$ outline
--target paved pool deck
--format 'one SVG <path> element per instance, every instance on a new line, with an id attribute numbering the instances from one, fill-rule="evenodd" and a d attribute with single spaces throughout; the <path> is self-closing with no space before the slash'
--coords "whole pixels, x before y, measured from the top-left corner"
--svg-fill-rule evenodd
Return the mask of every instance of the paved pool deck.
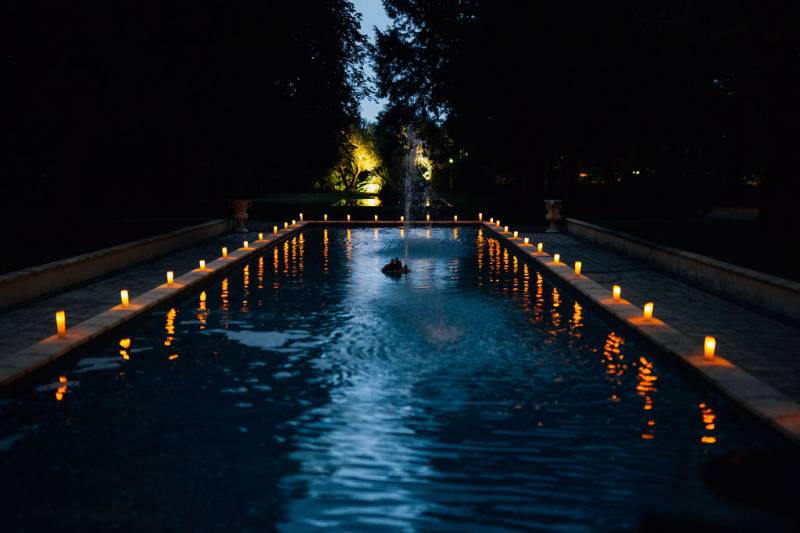
<path id="1" fill-rule="evenodd" d="M 577 260 L 582 261 L 584 275 L 608 290 L 614 283 L 623 287 L 623 298 L 640 308 L 647 300 L 655 303 L 655 316 L 701 347 L 705 335 L 714 335 L 719 343 L 716 352 L 796 402 L 800 402 L 800 327 L 765 315 L 704 291 L 642 263 L 564 234 L 522 231 L 520 237 L 529 236 L 532 243 L 543 241 L 547 253 L 560 253 L 563 262 L 570 264 Z M 0 311 L 0 359 L 10 356 L 54 334 L 54 312 L 59 309 L 67 309 L 69 324 L 76 324 L 102 313 L 118 303 L 120 288 L 127 288 L 133 298 L 162 284 L 166 270 L 173 270 L 177 276 L 196 268 L 198 259 L 210 261 L 218 257 L 222 246 L 233 249 L 244 240 L 255 241 L 258 231 L 271 232 L 272 222 L 250 223 L 250 234 L 229 234 L 94 281 L 82 286 Z"/>

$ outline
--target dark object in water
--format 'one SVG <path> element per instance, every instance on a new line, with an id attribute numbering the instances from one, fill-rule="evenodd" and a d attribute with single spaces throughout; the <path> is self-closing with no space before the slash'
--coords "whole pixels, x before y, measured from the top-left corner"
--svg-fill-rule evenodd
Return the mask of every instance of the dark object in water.
<path id="1" fill-rule="evenodd" d="M 403 265 L 402 261 L 398 258 L 394 258 L 387 264 L 382 268 L 382 272 L 387 275 L 398 276 L 410 272 L 407 265 Z"/>

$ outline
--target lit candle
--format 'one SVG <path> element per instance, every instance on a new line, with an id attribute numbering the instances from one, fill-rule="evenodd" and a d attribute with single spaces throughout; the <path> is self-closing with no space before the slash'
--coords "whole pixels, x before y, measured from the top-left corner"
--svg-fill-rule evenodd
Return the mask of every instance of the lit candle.
<path id="1" fill-rule="evenodd" d="M 204 271 L 206 266 L 205 260 L 199 260 L 199 269 L 202 271 Z"/>
<path id="2" fill-rule="evenodd" d="M 351 220 L 351 215 L 349 214 L 347 214 L 347 221 L 350 222 Z"/>
<path id="3" fill-rule="evenodd" d="M 120 296 L 121 302 L 122 307 L 128 307 L 129 303 L 129 295 L 128 290 L 124 289 L 123 288 L 120 292 Z"/>
<path id="4" fill-rule="evenodd" d="M 651 319 L 653 315 L 653 311 L 654 305 L 652 302 L 648 302 L 644 305 L 643 312 L 643 318 L 646 319 Z"/>
<path id="5" fill-rule="evenodd" d="M 619 285 L 613 285 L 612 288 L 612 296 L 614 301 L 620 301 L 621 297 L 621 286 Z"/>
<path id="6" fill-rule="evenodd" d="M 513 238 L 516 239 L 518 238 L 518 231 L 514 231 L 513 234 Z"/>
<path id="7" fill-rule="evenodd" d="M 329 215 L 325 214 L 323 216 L 325 222 L 327 222 L 328 218 L 328 216 Z"/>
<path id="8" fill-rule="evenodd" d="M 301 222 L 304 220 L 303 213 L 299 213 L 299 218 Z"/>
<path id="9" fill-rule="evenodd" d="M 716 339 L 712 336 L 706 336 L 704 342 L 704 353 L 705 357 L 709 359 L 713 359 L 715 354 L 716 343 Z"/>
<path id="10" fill-rule="evenodd" d="M 496 222 L 496 226 L 499 227 L 500 225 L 500 219 L 497 219 Z"/>
<path id="11" fill-rule="evenodd" d="M 494 218 L 492 217 L 490 217 L 490 223 L 494 223 Z"/>
<path id="12" fill-rule="evenodd" d="M 273 234 L 277 234 L 278 230 L 278 226 L 276 225 L 274 226 L 273 227 Z"/>
<path id="13" fill-rule="evenodd" d="M 285 230 L 288 229 L 288 222 L 284 222 L 284 228 Z"/>
<path id="14" fill-rule="evenodd" d="M 553 259 L 554 264 L 559 264 L 560 259 L 560 255 L 561 254 L 558 253 L 554 254 Z"/>
<path id="15" fill-rule="evenodd" d="M 293 218 L 291 222 L 292 226 L 296 225 L 296 220 L 294 219 Z"/>
<path id="16" fill-rule="evenodd" d="M 457 222 L 458 220 L 458 216 L 456 215 L 454 215 L 454 222 Z"/>
<path id="17" fill-rule="evenodd" d="M 57 311 L 55 316 L 56 320 L 57 332 L 58 337 L 62 338 L 66 336 L 66 316 L 64 310 Z"/>
<path id="18" fill-rule="evenodd" d="M 582 262 L 578 261 L 576 261 L 574 265 L 574 271 L 576 275 L 580 275 L 581 273 L 582 266 Z"/>
<path id="19" fill-rule="evenodd" d="M 426 214 L 426 221 L 428 221 L 429 223 L 430 219 L 430 214 Z"/>
<path id="20" fill-rule="evenodd" d="M 539 253 L 543 253 L 543 243 L 541 242 L 540 241 L 537 245 L 537 252 Z"/>
<path id="21" fill-rule="evenodd" d="M 507 232 L 506 233 L 510 230 L 508 230 L 508 226 L 504 226 L 503 232 Z"/>
<path id="22" fill-rule="evenodd" d="M 483 220 L 483 213 L 478 213 L 478 220 L 481 221 Z"/>
<path id="23" fill-rule="evenodd" d="M 374 216 L 374 221 L 377 222 L 378 220 L 378 216 L 376 213 Z"/>
<path id="24" fill-rule="evenodd" d="M 227 257 L 228 255 L 228 251 L 227 247 L 222 247 L 222 257 Z"/>
<path id="25" fill-rule="evenodd" d="M 402 214 L 400 217 L 400 221 L 403 222 L 404 222 L 404 217 Z"/>
<path id="26" fill-rule="evenodd" d="M 530 238 L 526 237 L 524 239 L 524 245 L 529 245 L 529 239 Z"/>
<path id="27" fill-rule="evenodd" d="M 264 239 L 263 234 L 264 233 L 258 233 L 258 240 L 261 241 Z"/>
<path id="28" fill-rule="evenodd" d="M 174 276 L 173 271 L 167 271 L 166 276 L 167 281 L 167 285 L 171 286 L 172 285 L 174 280 Z"/>

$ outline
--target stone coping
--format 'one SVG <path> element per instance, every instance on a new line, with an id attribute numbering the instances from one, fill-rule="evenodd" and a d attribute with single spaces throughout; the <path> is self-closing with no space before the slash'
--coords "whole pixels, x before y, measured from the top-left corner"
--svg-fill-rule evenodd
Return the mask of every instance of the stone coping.
<path id="1" fill-rule="evenodd" d="M 580 238 L 591 240 L 625 254 L 654 264 L 661 269 L 696 282 L 708 289 L 783 316 L 793 321 L 800 321 L 800 283 L 695 253 L 659 244 L 639 237 L 572 218 L 564 218 L 566 231 Z"/>
<path id="2" fill-rule="evenodd" d="M 589 300 L 612 317 L 654 344 L 662 351 L 672 356 L 692 370 L 709 384 L 747 412 L 764 422 L 796 444 L 800 444 L 800 406 L 777 390 L 751 375 L 719 355 L 710 360 L 703 355 L 703 346 L 694 345 L 686 336 L 655 317 L 648 319 L 642 318 L 642 310 L 623 299 L 615 302 L 610 291 L 584 275 L 576 275 L 573 267 L 562 262 L 556 263 L 548 252 L 538 253 L 535 242 L 525 246 L 522 238 L 513 238 L 513 233 L 484 222 L 483 227 L 517 250 L 522 257 L 527 258 Z"/>
<path id="3" fill-rule="evenodd" d="M 84 282 L 112 271 L 121 269 L 207 238 L 223 234 L 228 230 L 229 223 L 225 220 L 217 219 L 137 240 L 48 263 L 27 268 L 0 276 L 0 309 Z"/>
<path id="4" fill-rule="evenodd" d="M 296 233 L 304 227 L 306 223 L 298 223 L 286 229 L 281 229 L 275 234 L 264 235 L 264 239 L 250 242 L 248 247 L 229 251 L 228 256 L 208 261 L 204 270 L 196 269 L 174 278 L 173 285 L 162 284 L 132 299 L 127 307 L 117 305 L 74 326 L 69 325 L 69 311 L 67 308 L 67 331 L 64 337 L 53 335 L 19 352 L 0 357 L 0 387 L 5 386 L 50 363 L 72 351 L 89 341 L 95 339 L 156 306 L 171 300 L 189 289 L 207 281 L 211 277 L 231 268 Z"/>

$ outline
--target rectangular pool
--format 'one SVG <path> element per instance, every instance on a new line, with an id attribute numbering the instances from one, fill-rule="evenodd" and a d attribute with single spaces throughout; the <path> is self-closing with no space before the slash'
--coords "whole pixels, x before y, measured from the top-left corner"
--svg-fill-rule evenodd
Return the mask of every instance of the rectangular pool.
<path id="1" fill-rule="evenodd" d="M 87 346 L 18 387 L 4 392 L 0 405 L 0 471 L 7 529 L 176 529 L 391 530 L 624 529 L 664 523 L 781 529 L 792 527 L 786 516 L 725 499 L 703 481 L 706 466 L 733 453 L 768 452 L 783 445 L 773 436 L 676 371 L 669 362 L 523 260 L 490 235 L 475 227 L 339 228 L 310 227 L 235 270 Z M 412 273 L 398 279 L 381 274 L 381 266 L 395 256 L 407 259 Z"/>

